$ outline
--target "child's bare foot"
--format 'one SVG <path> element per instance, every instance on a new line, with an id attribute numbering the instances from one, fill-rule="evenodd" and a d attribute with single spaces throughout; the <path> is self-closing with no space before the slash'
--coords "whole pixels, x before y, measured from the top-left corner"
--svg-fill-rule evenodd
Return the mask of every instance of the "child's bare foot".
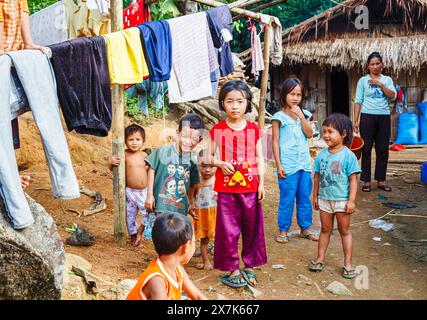
<path id="1" fill-rule="evenodd" d="M 135 241 L 133 243 L 134 246 L 137 247 L 140 245 L 143 235 L 145 228 L 145 226 L 141 224 L 141 226 L 139 227 L 137 232 Z"/>
<path id="2" fill-rule="evenodd" d="M 29 185 L 30 180 L 30 176 L 20 176 L 21 180 L 21 184 L 22 190 L 25 190 Z"/>
<path id="3" fill-rule="evenodd" d="M 133 234 L 135 235 L 131 235 L 130 240 L 132 245 L 135 246 L 135 243 L 137 238 L 137 234 Z"/>
<path id="4" fill-rule="evenodd" d="M 209 262 L 203 262 L 205 263 L 200 263 L 196 265 L 196 268 L 202 270 L 213 270 L 213 267 L 211 263 Z"/>

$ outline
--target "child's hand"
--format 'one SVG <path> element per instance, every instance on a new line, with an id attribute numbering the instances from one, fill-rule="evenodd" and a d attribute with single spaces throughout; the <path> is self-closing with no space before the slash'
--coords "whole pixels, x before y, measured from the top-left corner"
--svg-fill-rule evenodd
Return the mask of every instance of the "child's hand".
<path id="1" fill-rule="evenodd" d="M 22 190 L 23 190 L 27 189 L 25 188 L 29 186 L 30 176 L 21 176 L 21 184 Z"/>
<path id="2" fill-rule="evenodd" d="M 117 155 L 113 155 L 110 160 L 110 164 L 113 166 L 119 166 L 120 164 L 120 157 Z"/>
<path id="3" fill-rule="evenodd" d="M 291 106 L 291 111 L 295 113 L 296 114 L 298 118 L 302 119 L 306 117 L 305 116 L 301 109 L 298 105 L 293 105 L 295 106 Z"/>
<path id="4" fill-rule="evenodd" d="M 277 169 L 278 177 L 284 179 L 286 178 L 286 176 L 284 168 L 281 166 L 280 165 Z"/>
<path id="5" fill-rule="evenodd" d="M 313 203 L 315 210 L 319 210 L 319 205 L 318 198 L 317 196 L 313 196 Z"/>
<path id="6" fill-rule="evenodd" d="M 153 212 L 155 208 L 155 200 L 154 196 L 147 195 L 146 201 L 145 204 L 145 208 L 146 208 L 148 212 Z"/>
<path id="7" fill-rule="evenodd" d="M 220 167 L 225 175 L 232 175 L 235 171 L 234 167 L 231 163 L 227 162 L 222 162 Z"/>
<path id="8" fill-rule="evenodd" d="M 355 212 L 355 207 L 356 209 L 355 202 L 351 200 L 349 200 L 346 204 L 346 212 L 347 214 L 351 214 Z"/>
<path id="9" fill-rule="evenodd" d="M 262 202 L 264 199 L 265 195 L 265 191 L 264 184 L 262 183 L 260 183 L 258 187 L 258 198 L 259 202 Z"/>

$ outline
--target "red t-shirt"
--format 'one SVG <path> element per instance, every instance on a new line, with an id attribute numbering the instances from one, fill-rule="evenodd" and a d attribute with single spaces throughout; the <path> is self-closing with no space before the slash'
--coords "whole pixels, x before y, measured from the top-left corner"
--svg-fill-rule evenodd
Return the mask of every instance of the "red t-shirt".
<path id="1" fill-rule="evenodd" d="M 225 176 L 221 169 L 217 170 L 214 190 L 217 192 L 236 193 L 244 193 L 257 192 L 259 182 L 257 170 L 256 155 L 256 145 L 261 136 L 261 130 L 255 123 L 247 121 L 246 127 L 242 130 L 238 131 L 234 130 L 228 126 L 225 119 L 217 124 L 211 129 L 210 134 L 211 139 L 216 143 L 219 149 L 219 156 L 222 161 L 226 161 L 234 165 L 235 171 L 233 175 Z"/>

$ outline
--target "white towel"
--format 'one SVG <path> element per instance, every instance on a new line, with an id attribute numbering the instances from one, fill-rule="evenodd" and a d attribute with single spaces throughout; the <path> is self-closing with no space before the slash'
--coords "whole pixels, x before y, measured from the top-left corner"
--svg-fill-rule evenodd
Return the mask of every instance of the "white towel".
<path id="1" fill-rule="evenodd" d="M 212 95 L 212 89 L 210 77 L 211 72 L 216 70 L 219 67 L 208 25 L 206 13 L 202 12 L 167 20 L 170 26 L 172 41 L 172 64 L 171 77 L 168 81 L 169 101 L 172 103 L 178 103 L 200 99 Z"/>

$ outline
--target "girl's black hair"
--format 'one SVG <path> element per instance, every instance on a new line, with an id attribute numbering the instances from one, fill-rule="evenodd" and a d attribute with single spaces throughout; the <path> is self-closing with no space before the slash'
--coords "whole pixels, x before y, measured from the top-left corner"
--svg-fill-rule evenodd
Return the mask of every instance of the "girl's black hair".
<path id="1" fill-rule="evenodd" d="M 334 113 L 332 114 L 326 118 L 322 124 L 322 126 L 330 126 L 334 128 L 336 130 L 342 135 L 346 132 L 346 136 L 344 139 L 343 144 L 346 145 L 350 145 L 352 141 L 353 137 L 353 126 L 351 121 L 349 117 L 341 113 Z"/>
<path id="2" fill-rule="evenodd" d="M 281 107 L 285 107 L 286 105 L 286 97 L 289 93 L 293 91 L 295 87 L 300 86 L 302 95 L 302 99 L 304 99 L 304 87 L 302 83 L 299 79 L 295 77 L 292 77 L 287 79 L 283 82 L 281 90 L 279 99 L 279 103 Z"/>
<path id="3" fill-rule="evenodd" d="M 194 113 L 190 113 L 183 116 L 182 116 L 180 120 L 179 119 L 178 131 L 181 132 L 184 124 L 189 126 L 190 128 L 191 129 L 200 130 L 204 129 L 204 123 L 202 119 L 198 114 Z"/>
<path id="4" fill-rule="evenodd" d="M 193 228 L 192 224 L 188 218 L 180 214 L 170 213 L 164 213 L 155 219 L 152 231 L 152 240 L 156 251 L 159 256 L 173 254 L 184 244 L 193 239 Z"/>
<path id="5" fill-rule="evenodd" d="M 126 139 L 131 135 L 137 132 L 139 132 L 141 135 L 144 143 L 145 141 L 145 132 L 144 128 L 136 124 L 131 124 L 125 128 L 125 139 Z"/>
<path id="6" fill-rule="evenodd" d="M 244 97 L 246 98 L 247 102 L 247 107 L 245 113 L 251 113 L 252 111 L 252 93 L 248 85 L 244 82 L 240 80 L 231 80 L 227 82 L 222 86 L 222 87 L 219 94 L 219 106 L 220 110 L 225 111 L 224 105 L 224 101 L 228 93 L 235 90 L 241 92 Z"/>
<path id="7" fill-rule="evenodd" d="M 368 56 L 367 63 L 369 66 L 370 61 L 375 58 L 378 58 L 382 64 L 382 61 L 383 63 L 382 57 L 379 52 L 373 52 Z"/>

